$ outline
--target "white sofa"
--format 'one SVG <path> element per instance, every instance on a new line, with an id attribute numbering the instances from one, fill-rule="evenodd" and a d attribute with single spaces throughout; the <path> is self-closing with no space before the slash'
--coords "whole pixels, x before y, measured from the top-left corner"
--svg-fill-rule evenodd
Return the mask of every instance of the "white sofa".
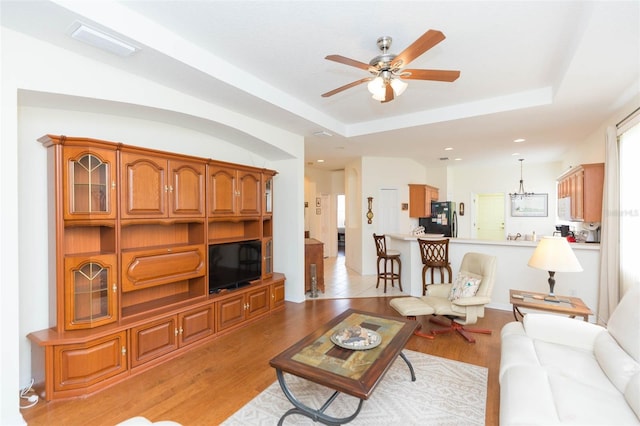
<path id="1" fill-rule="evenodd" d="M 501 333 L 502 345 L 499 377 L 500 383 L 500 425 L 545 425 L 562 424 L 585 425 L 615 425 L 640 424 L 640 287 L 628 291 L 610 317 L 606 329 L 597 325 L 570 318 L 547 314 L 526 314 L 522 322 L 512 322 L 505 325 Z"/>

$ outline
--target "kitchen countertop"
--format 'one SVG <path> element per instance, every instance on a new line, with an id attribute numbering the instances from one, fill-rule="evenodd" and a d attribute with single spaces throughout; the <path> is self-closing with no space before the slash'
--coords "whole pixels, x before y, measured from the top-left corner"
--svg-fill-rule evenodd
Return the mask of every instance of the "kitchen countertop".
<path id="1" fill-rule="evenodd" d="M 450 238 L 450 244 L 466 244 L 489 245 L 511 246 L 532 247 L 537 246 L 538 241 L 514 240 L 485 240 L 466 238 Z M 394 239 L 407 241 L 416 240 L 419 238 L 426 239 L 436 239 L 449 238 L 441 236 L 441 234 L 426 234 L 419 236 L 408 234 L 395 234 L 391 233 L 387 236 Z M 572 248 L 578 250 L 600 250 L 600 243 L 570 243 Z"/>

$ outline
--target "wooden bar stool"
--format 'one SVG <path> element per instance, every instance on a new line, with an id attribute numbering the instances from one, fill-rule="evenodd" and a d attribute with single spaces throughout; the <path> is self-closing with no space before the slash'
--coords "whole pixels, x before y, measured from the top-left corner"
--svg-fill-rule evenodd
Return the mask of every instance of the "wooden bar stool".
<path id="1" fill-rule="evenodd" d="M 377 255 L 377 282 L 376 287 L 377 289 L 382 278 L 384 281 L 384 291 L 386 294 L 387 288 L 387 281 L 390 280 L 392 288 L 394 286 L 394 280 L 398 281 L 400 291 L 402 291 L 401 280 L 401 267 L 400 252 L 392 250 L 387 250 L 386 245 L 386 239 L 385 235 L 377 235 L 374 233 L 373 235 L 376 247 Z M 397 272 L 393 269 L 396 262 L 398 268 Z M 381 261 L 384 265 L 381 271 Z"/>
<path id="2" fill-rule="evenodd" d="M 433 240 L 422 239 L 418 238 L 418 242 L 420 250 L 423 267 L 422 273 L 423 291 L 423 296 L 426 295 L 427 284 L 434 284 L 434 272 L 437 268 L 440 273 L 440 282 L 444 284 L 444 274 L 446 270 L 448 273 L 448 283 L 452 282 L 452 271 L 448 257 L 448 249 L 449 239 Z M 426 277 L 428 269 L 431 269 L 431 283 L 426 283 Z"/>

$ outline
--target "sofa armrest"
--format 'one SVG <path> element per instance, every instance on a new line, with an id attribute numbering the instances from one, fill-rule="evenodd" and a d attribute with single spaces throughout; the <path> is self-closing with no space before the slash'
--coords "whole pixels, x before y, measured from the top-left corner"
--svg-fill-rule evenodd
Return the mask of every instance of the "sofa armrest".
<path id="1" fill-rule="evenodd" d="M 571 346 L 593 351 L 596 337 L 606 329 L 601 326 L 570 318 L 547 314 L 528 313 L 524 316 L 523 323 L 524 329 L 528 337 L 543 341 Z"/>
<path id="2" fill-rule="evenodd" d="M 491 302 L 491 298 L 486 296 L 474 296 L 470 297 L 462 297 L 451 302 L 453 305 L 464 306 L 472 306 L 485 305 Z"/>

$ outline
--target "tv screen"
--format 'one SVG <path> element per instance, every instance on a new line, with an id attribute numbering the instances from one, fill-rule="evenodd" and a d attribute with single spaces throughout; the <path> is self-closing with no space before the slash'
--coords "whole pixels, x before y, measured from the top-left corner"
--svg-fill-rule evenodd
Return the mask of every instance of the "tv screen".
<path id="1" fill-rule="evenodd" d="M 261 278 L 262 255 L 261 254 L 262 245 L 260 240 L 246 241 L 209 245 L 209 293 L 216 293 L 223 289 L 230 289 L 239 288 L 249 284 L 250 281 Z"/>

